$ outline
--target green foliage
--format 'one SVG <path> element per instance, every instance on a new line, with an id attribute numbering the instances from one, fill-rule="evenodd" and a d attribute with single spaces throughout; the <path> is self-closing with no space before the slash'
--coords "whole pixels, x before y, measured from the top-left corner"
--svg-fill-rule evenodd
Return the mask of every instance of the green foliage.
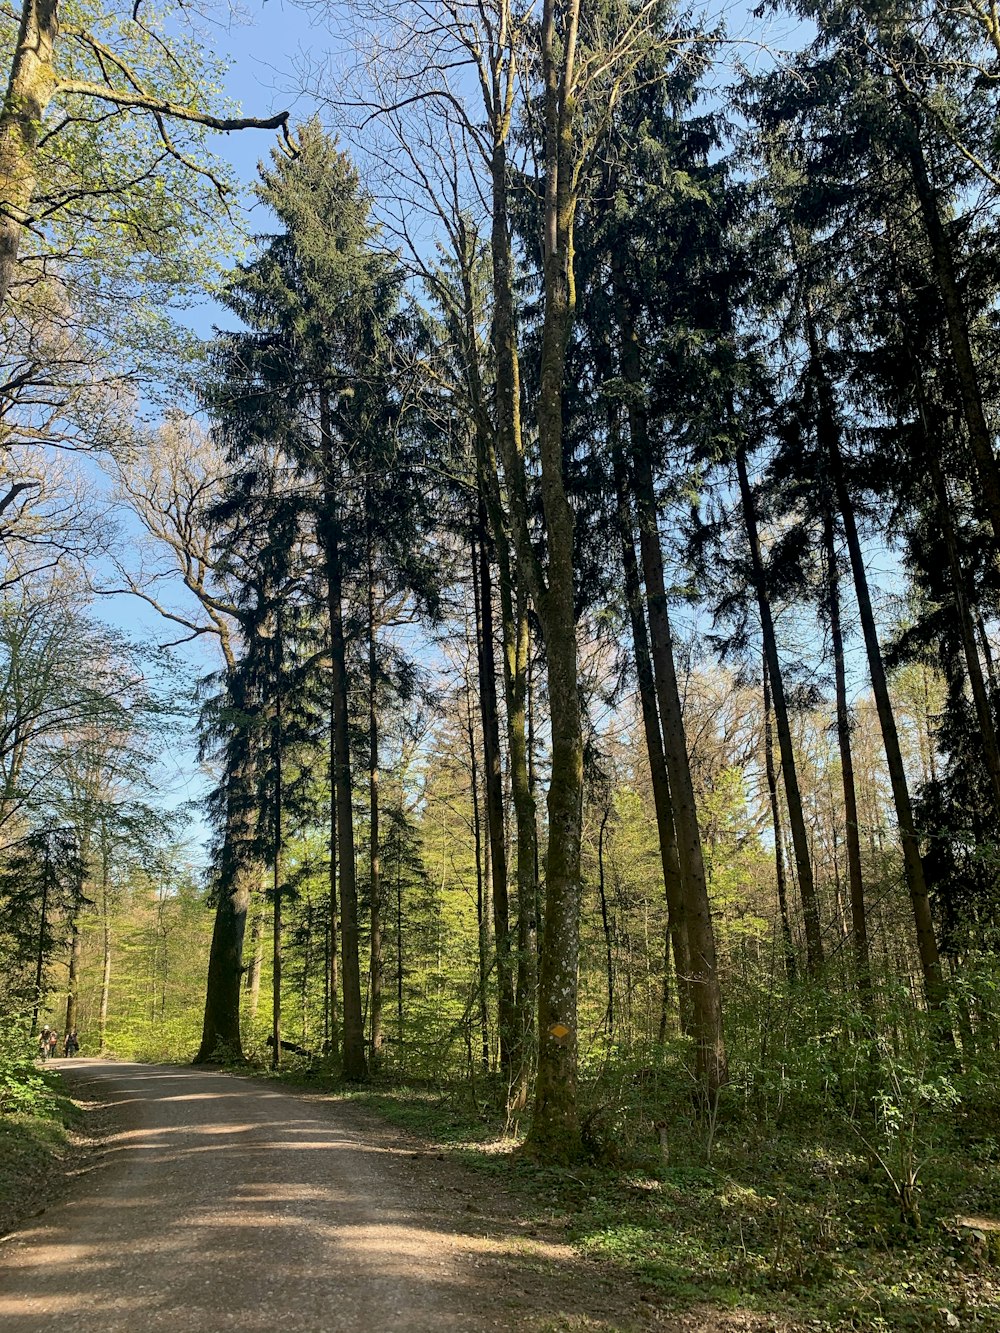
<path id="1" fill-rule="evenodd" d="M 26 1114 L 50 1117 L 58 1103 L 54 1077 L 45 1074 L 36 1063 L 37 1046 L 26 1018 L 20 1016 L 0 1013 L 0 1116 Z"/>

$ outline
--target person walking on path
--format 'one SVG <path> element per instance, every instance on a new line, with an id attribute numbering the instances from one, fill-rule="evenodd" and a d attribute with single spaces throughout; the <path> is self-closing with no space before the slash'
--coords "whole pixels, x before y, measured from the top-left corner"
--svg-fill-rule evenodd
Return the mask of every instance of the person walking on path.
<path id="1" fill-rule="evenodd" d="M 75 1056 L 78 1052 L 80 1046 L 76 1029 L 66 1033 L 64 1044 L 64 1056 L 68 1058 Z"/>

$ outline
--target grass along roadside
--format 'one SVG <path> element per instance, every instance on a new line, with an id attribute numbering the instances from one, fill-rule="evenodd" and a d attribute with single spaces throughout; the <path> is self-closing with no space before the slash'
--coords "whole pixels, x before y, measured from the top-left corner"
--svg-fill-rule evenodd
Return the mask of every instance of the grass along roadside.
<path id="1" fill-rule="evenodd" d="M 921 1172 L 918 1214 L 905 1216 L 892 1180 L 864 1140 L 846 1124 L 830 1119 L 758 1129 L 736 1118 L 720 1120 L 710 1148 L 692 1121 L 669 1127 L 669 1161 L 650 1125 L 646 1143 L 608 1126 L 606 1155 L 614 1159 L 566 1170 L 538 1165 L 519 1156 L 516 1139 L 499 1137 L 482 1106 L 473 1109 L 459 1094 L 377 1084 L 360 1089 L 291 1071 L 284 1078 L 366 1107 L 512 1192 L 527 1221 L 560 1229 L 581 1251 L 615 1263 L 641 1282 L 654 1303 L 675 1312 L 710 1305 L 774 1315 L 805 1329 L 886 1332 L 949 1329 L 1000 1330 L 1000 1252 L 995 1237 L 957 1219 L 991 1218 L 1000 1203 L 1000 1142 L 943 1114 L 934 1128 L 932 1151 Z"/>

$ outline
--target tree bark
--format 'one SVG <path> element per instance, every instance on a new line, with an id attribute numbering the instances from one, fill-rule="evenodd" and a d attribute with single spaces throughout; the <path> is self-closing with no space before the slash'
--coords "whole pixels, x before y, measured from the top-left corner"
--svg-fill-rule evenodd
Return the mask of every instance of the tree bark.
<path id="1" fill-rule="evenodd" d="M 987 689 L 975 637 L 975 624 L 970 609 L 946 483 L 936 451 L 932 447 L 927 450 L 926 459 L 937 500 L 942 533 L 946 546 L 957 621 L 959 626 L 969 681 L 981 737 L 983 757 L 996 817 L 1000 821 L 1000 752 L 993 710 Z"/>
<path id="2" fill-rule="evenodd" d="M 480 497 L 477 526 L 479 540 L 472 543 L 472 556 L 480 713 L 482 730 L 487 843 L 491 867 L 493 920 L 498 1011 L 498 1030 L 500 1067 L 509 1084 L 516 1075 L 513 1065 L 517 1036 L 514 1019 L 514 1000 L 504 827 L 502 777 L 494 652 L 493 595 L 489 554 L 486 543 L 486 516 L 484 503 Z"/>
<path id="3" fill-rule="evenodd" d="M 605 831 L 612 807 L 608 805 L 602 812 L 598 838 L 599 900 L 605 944 L 606 962 L 607 1005 L 606 1016 L 607 1033 L 609 1040 L 613 1040 L 615 1031 L 615 978 L 612 934 L 605 888 L 604 851 Z"/>
<path id="4" fill-rule="evenodd" d="M 477 928 L 478 962 L 477 994 L 481 1044 L 481 1061 L 484 1071 L 489 1071 L 491 1060 L 491 1043 L 488 1012 L 489 931 L 482 851 L 482 823 L 480 813 L 479 779 L 476 740 L 472 717 L 471 694 L 467 677 L 467 731 L 469 750 L 473 820 L 474 849 L 477 895 Z"/>
<path id="5" fill-rule="evenodd" d="M 245 988 L 248 997 L 249 1023 L 255 1022 L 258 1012 L 262 969 L 263 950 L 264 909 L 262 903 L 254 915 L 251 931 L 250 959 L 246 972 Z"/>
<path id="6" fill-rule="evenodd" d="M 337 879 L 337 809 L 336 725 L 331 705 L 328 737 L 330 797 L 328 843 L 328 907 L 330 922 L 329 991 L 329 1010 L 330 1052 L 335 1060 L 341 1054 L 339 941 L 340 931 Z"/>
<path id="7" fill-rule="evenodd" d="M 906 151 L 931 253 L 935 278 L 944 309 L 952 355 L 968 437 L 982 493 L 983 504 L 992 526 L 998 547 L 1000 547 L 1000 473 L 986 416 L 970 337 L 968 317 L 959 288 L 951 242 L 941 217 L 937 194 L 930 180 L 919 134 L 919 120 L 915 110 L 909 113 L 910 131 L 906 140 Z"/>
<path id="8" fill-rule="evenodd" d="M 643 596 L 634 543 L 634 527 L 629 495 L 628 471 L 622 453 L 615 419 L 611 434 L 617 498 L 617 515 L 622 554 L 625 592 L 631 626 L 641 713 L 650 771 L 668 919 L 668 938 L 673 957 L 681 1032 L 687 1034 L 691 1032 L 692 1006 L 689 977 L 691 969 L 685 908 L 685 887 L 682 879 L 673 808 L 643 602 Z M 665 960 L 665 974 L 670 970 L 668 956 Z"/>
<path id="9" fill-rule="evenodd" d="M 827 580 L 827 603 L 834 660 L 837 734 L 841 763 L 852 931 L 851 936 L 855 959 L 856 979 L 862 1007 L 870 1022 L 874 1017 L 871 970 L 861 852 L 859 819 L 851 737 L 851 725 L 847 694 L 846 670 L 841 615 L 839 567 L 835 545 L 834 517 L 829 504 L 824 505 L 824 544 Z"/>
<path id="10" fill-rule="evenodd" d="M 806 310 L 807 336 L 817 388 L 821 439 L 826 449 L 849 554 L 873 691 L 880 723 L 903 854 L 905 878 L 911 900 L 925 996 L 929 1009 L 943 1016 L 946 993 L 926 883 L 894 715 L 871 602 L 861 545 L 840 451 L 839 433 L 830 386 L 819 355 L 819 347 L 811 312 Z"/>
<path id="11" fill-rule="evenodd" d="M 79 981 L 82 947 L 82 938 L 78 922 L 75 916 L 71 924 L 71 943 L 68 972 L 66 1012 L 64 1032 L 69 1033 L 77 1028 Z"/>
<path id="12" fill-rule="evenodd" d="M 282 976 L 282 850 L 283 828 L 283 767 L 282 758 L 283 736 L 282 699 L 282 642 L 280 607 L 276 616 L 275 633 L 276 650 L 275 673 L 273 763 L 274 770 L 273 877 L 272 889 L 273 903 L 272 996 L 272 1067 L 277 1069 L 281 1062 Z"/>
<path id="13" fill-rule="evenodd" d="M 775 870 L 786 977 L 790 985 L 797 981 L 798 969 L 789 913 L 782 826 L 780 816 L 777 775 L 774 754 L 771 695 L 766 656 L 763 662 L 762 679 L 764 711 L 764 741 L 765 767 L 775 844 Z"/>
<path id="14" fill-rule="evenodd" d="M 547 660 L 551 732 L 551 772 L 547 801 L 549 830 L 546 861 L 545 926 L 539 978 L 539 1049 L 534 1111 L 528 1138 L 529 1150 L 548 1161 L 573 1160 L 583 1152 L 577 1101 L 578 1032 L 577 1015 L 583 785 L 583 739 L 575 616 L 574 522 L 563 470 L 563 397 L 567 345 L 575 310 L 572 236 L 576 201 L 573 183 L 575 153 L 574 62 L 580 0 L 569 0 L 564 9 L 562 38 L 557 37 L 556 0 L 544 0 L 541 30 L 541 60 L 544 89 L 545 184 L 543 242 L 543 310 L 537 419 L 540 461 L 540 489 L 548 562 L 547 586 L 541 586 L 523 509 L 516 524 L 519 567 L 536 584 L 534 600 L 543 633 Z M 523 461 L 517 460 L 516 486 L 524 486 Z"/>
<path id="15" fill-rule="evenodd" d="M 323 442 L 324 502 L 317 533 L 325 561 L 331 644 L 331 667 L 335 752 L 335 791 L 337 810 L 337 846 L 340 875 L 339 891 L 341 914 L 343 1001 L 343 1073 L 348 1080 L 361 1081 L 367 1076 L 361 991 L 355 848 L 349 734 L 349 693 L 342 602 L 342 561 L 337 492 L 337 479 L 330 427 L 329 404 L 323 396 L 320 408 L 321 437 Z"/>
<path id="16" fill-rule="evenodd" d="M 620 276 L 616 298 L 616 320 L 621 346 L 622 377 L 634 390 L 629 399 L 628 414 L 643 582 L 645 589 L 654 680 L 659 708 L 685 902 L 684 919 L 687 931 L 692 1011 L 691 1033 L 695 1041 L 698 1077 L 707 1098 L 713 1099 L 728 1077 L 722 1008 L 714 935 L 697 810 L 674 659 L 651 463 L 651 445 L 642 394 L 643 390 L 639 348 Z"/>
<path id="17" fill-rule="evenodd" d="M 252 884 L 259 867 L 251 850 L 253 832 L 249 801 L 245 789 L 249 782 L 243 760 L 237 759 L 226 777 L 226 813 L 218 881 L 216 911 L 210 950 L 202 1040 L 195 1063 L 210 1060 L 221 1045 L 234 1059 L 243 1059 L 240 1025 L 240 991 L 243 972 L 242 956 L 247 912 Z"/>
<path id="18" fill-rule="evenodd" d="M 99 1039 L 99 1054 L 103 1055 L 106 1049 L 107 1027 L 109 1010 L 112 961 L 111 906 L 110 897 L 109 866 L 110 854 L 107 824 L 102 819 L 101 826 L 101 915 L 102 937 L 102 961 L 101 984 L 98 1019 Z"/>
<path id="19" fill-rule="evenodd" d="M 21 11 L 20 25 L 6 94 L 0 116 L 0 309 L 6 304 L 15 271 L 21 237 L 27 220 L 37 177 L 36 152 L 44 115 L 56 87 L 53 57 L 59 31 L 58 0 L 24 0 Z"/>
<path id="20" fill-rule="evenodd" d="M 383 979 L 382 940 L 382 919 L 379 809 L 379 727 L 377 691 L 378 679 L 374 562 L 372 550 L 369 546 L 368 585 L 369 652 L 368 656 L 369 692 L 369 790 L 370 812 L 370 963 L 369 996 L 371 1055 L 372 1066 L 377 1067 L 381 1058 L 383 1041 L 382 1018 L 382 983 Z"/>
<path id="21" fill-rule="evenodd" d="M 807 964 L 810 974 L 815 977 L 821 970 L 824 962 L 819 910 L 800 789 L 772 613 L 769 601 L 752 489 L 749 480 L 744 450 L 741 446 L 736 455 L 736 465 L 743 512 L 751 559 L 752 580 L 760 618 L 764 651 L 772 697 L 789 821 L 805 925 Z"/>

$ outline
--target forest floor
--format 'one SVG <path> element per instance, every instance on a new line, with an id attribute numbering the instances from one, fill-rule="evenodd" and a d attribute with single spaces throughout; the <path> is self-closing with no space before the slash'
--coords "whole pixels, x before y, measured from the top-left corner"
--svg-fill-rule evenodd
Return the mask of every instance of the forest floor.
<path id="1" fill-rule="evenodd" d="M 395 1123 L 429 1137 L 449 1159 L 481 1174 L 483 1191 L 500 1179 L 526 1224 L 546 1226 L 591 1258 L 616 1265 L 624 1280 L 639 1284 L 651 1308 L 696 1312 L 695 1317 L 710 1320 L 709 1310 L 727 1307 L 753 1328 L 751 1311 L 774 1317 L 779 1327 L 881 1333 L 933 1333 L 954 1328 L 1000 1333 L 1000 1128 L 994 1096 L 987 1096 L 980 1114 L 915 1120 L 911 1139 L 901 1134 L 891 1148 L 874 1137 L 866 1143 L 844 1116 L 794 1116 L 757 1122 L 732 1107 L 709 1143 L 689 1112 L 669 1122 L 669 1162 L 664 1161 L 650 1123 L 646 1140 L 636 1138 L 636 1117 L 603 1125 L 604 1156 L 569 1170 L 524 1160 L 512 1139 L 500 1137 L 484 1102 L 477 1117 L 464 1090 L 383 1086 L 352 1092 L 333 1083 L 335 1095 L 355 1100 Z M 920 1172 L 914 1200 L 920 1219 L 904 1221 L 886 1168 L 898 1176 L 907 1163 Z M 884 1167 L 872 1151 L 882 1148 Z"/>
<path id="2" fill-rule="evenodd" d="M 191 1329 L 201 1333 L 238 1328 L 253 1333 L 430 1330 L 669 1330 L 714 1333 L 792 1329 L 797 1326 L 774 1316 L 697 1306 L 678 1312 L 610 1260 L 584 1256 L 569 1242 L 564 1220 L 525 1215 L 523 1200 L 431 1143 L 354 1102 L 201 1069 L 79 1060 L 58 1065 L 85 1114 L 63 1194 L 39 1211 L 37 1197 L 24 1200 L 34 1216 L 0 1243 L 0 1320 L 6 1333 Z"/>

